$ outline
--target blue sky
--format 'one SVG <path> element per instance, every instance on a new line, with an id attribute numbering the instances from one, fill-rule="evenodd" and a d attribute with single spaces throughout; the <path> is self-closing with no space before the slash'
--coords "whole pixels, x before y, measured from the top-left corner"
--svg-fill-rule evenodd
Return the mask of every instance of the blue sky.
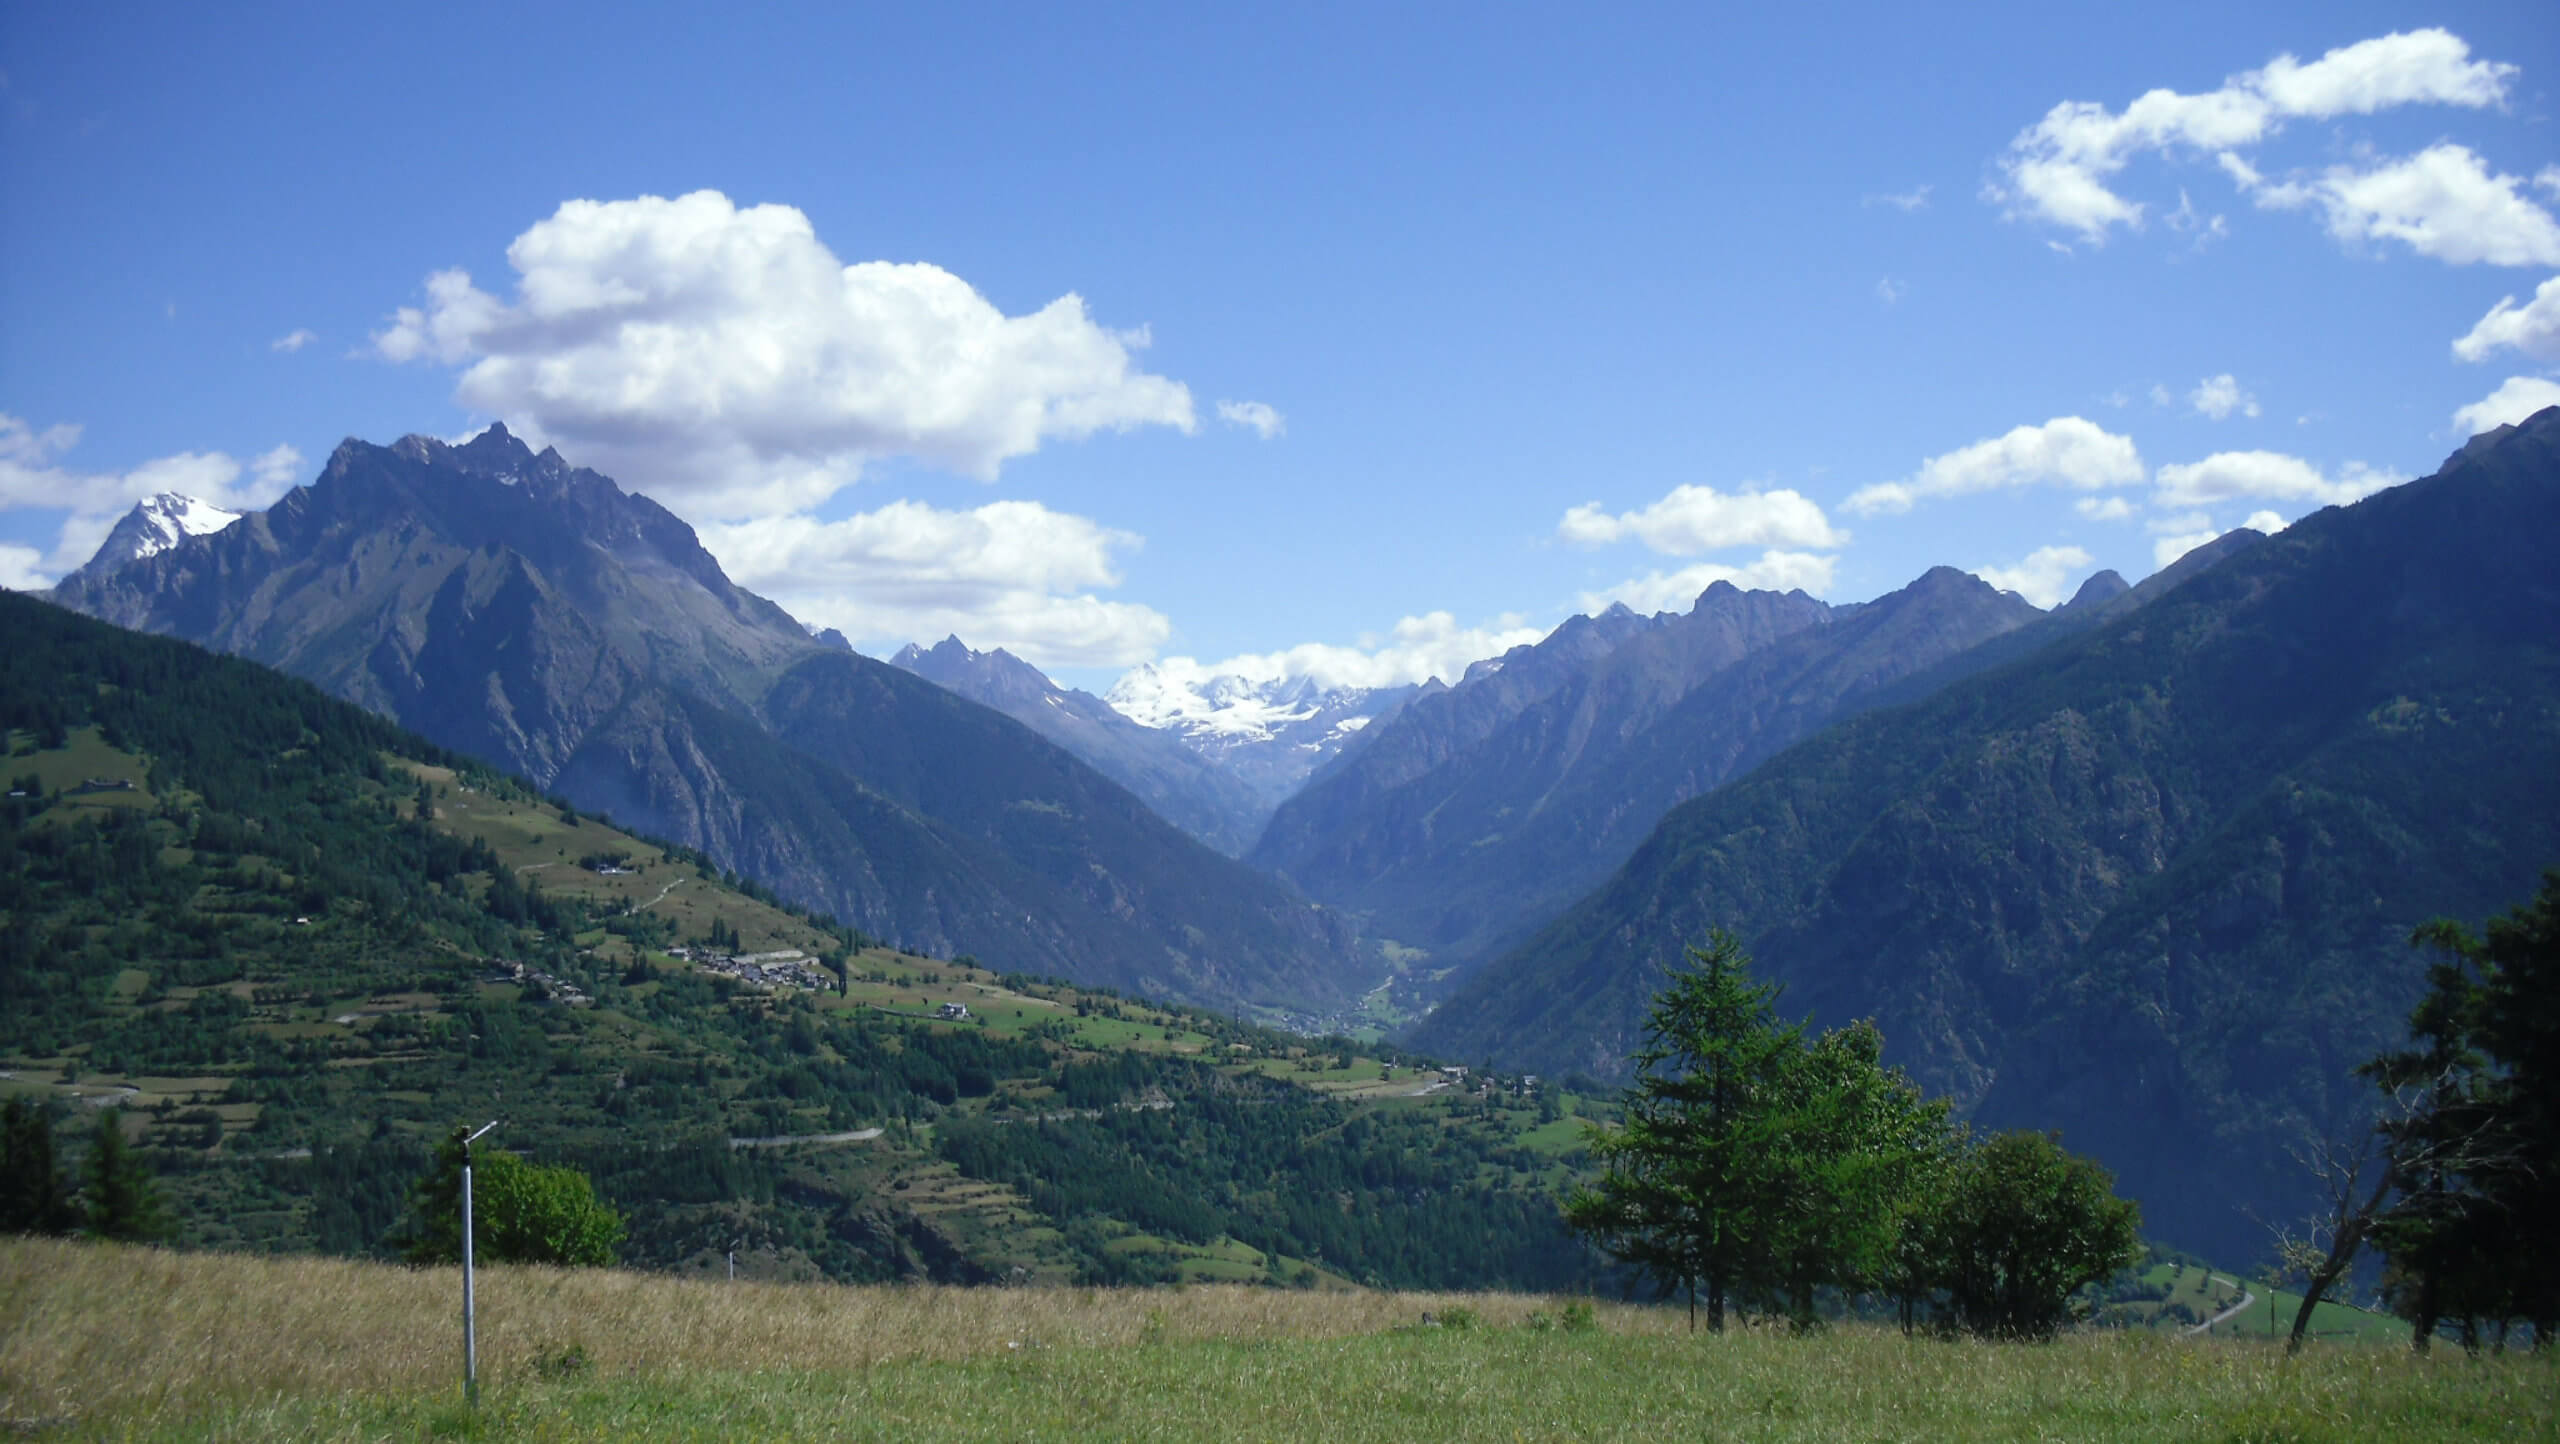
<path id="1" fill-rule="evenodd" d="M 0 17 L 0 583 L 39 584 L 78 560 L 134 496 L 166 487 L 248 506 L 313 477 L 337 441 L 508 424 L 671 504 L 743 581 L 877 652 L 952 630 L 1098 686 L 1135 661 L 1183 657 L 1378 682 L 1455 665 L 1611 598 L 1676 608 L 1717 573 L 1859 601 L 1947 562 L 2050 601 L 2102 566 L 2139 579 L 2185 539 L 2428 472 L 2479 423 L 2560 395 L 2560 9 L 2545 4 L 2220 6 L 1784 7 L 1737 20 L 1704 7 L 821 7 L 794 19 L 616 7 L 135 6 L 28 1 Z"/>

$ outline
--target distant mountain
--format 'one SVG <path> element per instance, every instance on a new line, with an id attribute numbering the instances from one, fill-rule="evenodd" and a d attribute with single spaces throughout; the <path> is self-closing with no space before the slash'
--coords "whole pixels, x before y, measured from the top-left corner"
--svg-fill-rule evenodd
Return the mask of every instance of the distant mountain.
<path id="1" fill-rule="evenodd" d="M 1365 916 L 1368 932 L 1429 952 L 1434 964 L 1463 966 L 1487 958 L 1559 912 L 1621 865 L 1665 811 L 1876 699 L 1885 687 L 2043 616 L 2035 607 L 1963 573 L 1943 568 L 1874 603 L 1836 608 L 1804 595 L 1711 586 L 1686 615 L 1580 617 L 1443 695 L 1418 700 L 1367 744 L 1282 806 L 1250 859 L 1331 904 Z"/>
<path id="2" fill-rule="evenodd" d="M 1164 818 L 1229 857 L 1240 856 L 1258 834 L 1270 811 L 1241 779 L 1194 749 L 1174 731 L 1139 725 L 1087 691 L 1060 688 L 1036 668 L 1001 649 L 974 651 L 953 636 L 929 649 L 910 644 L 890 659 L 892 664 L 1019 721 L 1129 789 Z"/>
<path id="3" fill-rule="evenodd" d="M 1669 814 L 1616 876 L 1474 979 L 1414 1033 L 1417 1047 L 1544 1071 L 1621 1075 L 1662 968 L 1715 926 L 1737 932 L 1796 1009 L 1827 1023 L 1876 1017 L 1894 1060 L 1990 1125 L 2051 1127 L 2114 1167 L 2162 1237 L 2242 1253 L 2264 1243 L 2240 1209 L 2287 1217 L 2302 1201 L 2285 1149 L 2304 1127 L 2343 1127 L 2370 1097 L 2348 1070 L 2400 1036 L 2427 962 L 2406 943 L 2413 926 L 2436 914 L 2478 919 L 2523 897 L 2560 853 L 2560 588 L 2546 540 L 2560 530 L 2560 407 L 2466 447 L 2433 476 L 2303 519 L 2273 538 L 2231 537 L 2176 585 L 2126 607 L 2151 584 L 2107 603 L 2107 619 L 1913 703 L 1847 720 Z"/>
<path id="4" fill-rule="evenodd" d="M 1169 733 L 1243 782 L 1266 814 L 1300 787 L 1310 774 L 1355 742 L 1363 731 L 1396 713 L 1408 700 L 1432 688 L 1429 684 L 1369 688 L 1326 684 L 1306 676 L 1252 677 L 1238 674 L 1180 675 L 1155 664 L 1142 664 L 1122 676 L 1105 695 L 1109 706 L 1139 725 Z"/>
<path id="5" fill-rule="evenodd" d="M 1324 1007 L 1346 996 L 1351 950 L 1338 923 L 1270 881 L 1192 840 L 1084 763 L 1009 718 L 810 634 L 777 606 L 732 584 L 686 524 L 649 500 L 494 428 L 461 448 L 414 436 L 388 448 L 347 441 L 314 484 L 219 532 L 67 579 L 51 599 L 128 627 L 178 636 L 279 667 L 592 808 L 697 848 L 792 899 L 826 909 L 873 934 L 929 952 L 977 954 L 992 964 L 1206 1002 Z"/>
<path id="6" fill-rule="evenodd" d="M 168 550 L 188 537 L 221 531 L 242 515 L 178 493 L 163 493 L 137 503 L 112 529 L 95 555 L 72 576 L 101 573 Z"/>

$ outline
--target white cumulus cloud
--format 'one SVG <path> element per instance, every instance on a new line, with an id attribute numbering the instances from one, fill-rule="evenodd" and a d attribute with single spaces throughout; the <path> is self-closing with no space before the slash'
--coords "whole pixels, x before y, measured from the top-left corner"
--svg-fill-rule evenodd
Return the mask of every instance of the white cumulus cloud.
<path id="1" fill-rule="evenodd" d="M 2120 521 L 2130 519 L 2136 512 L 2131 503 L 2121 496 L 2083 497 L 2075 501 L 2074 508 L 2083 518 L 2099 521 Z"/>
<path id="2" fill-rule="evenodd" d="M 2538 359 L 2560 361 L 2560 276 L 2555 276 L 2539 285 L 2531 301 L 2519 307 L 2514 296 L 2504 297 L 2464 336 L 2453 343 L 2453 351 L 2460 360 L 2478 362 L 2504 347 Z"/>
<path id="3" fill-rule="evenodd" d="M 796 207 L 772 204 L 740 208 L 715 191 L 669 198 L 568 202 L 517 237 L 507 251 L 517 281 L 512 301 L 481 291 L 458 269 L 428 277 L 426 306 L 400 309 L 372 344 L 384 359 L 464 364 L 456 400 L 534 438 L 573 447 L 582 460 L 697 520 L 785 514 L 816 506 L 880 457 L 903 456 L 983 479 L 1048 442 L 1146 426 L 1196 429 L 1189 389 L 1136 365 L 1148 335 L 1100 326 L 1074 293 L 1023 316 L 1007 316 L 958 276 L 931 263 L 841 262 Z"/>
<path id="4" fill-rule="evenodd" d="M 58 576 L 46 568 L 44 554 L 34 548 L 12 543 L 0 543 L 0 587 L 12 590 L 41 590 L 51 586 Z"/>
<path id="5" fill-rule="evenodd" d="M 318 338 L 316 333 L 306 328 L 298 328 L 282 336 L 276 338 L 269 343 L 272 351 L 288 353 L 296 352 Z"/>
<path id="6" fill-rule="evenodd" d="M 2035 550 L 2013 567 L 1977 567 L 1974 574 L 2000 590 L 2014 592 L 2039 608 L 2051 608 L 2066 598 L 2072 577 L 2089 569 L 2095 560 L 2091 553 L 2077 546 L 2045 546 Z"/>
<path id="7" fill-rule="evenodd" d="M 2163 507 L 2198 506 L 2235 498 L 2300 501 L 2341 506 L 2402 482 L 2408 478 L 2350 462 L 2334 480 L 2309 461 L 2286 454 L 2262 450 L 2218 452 L 2195 463 L 2162 465 L 2156 475 L 2155 503 Z"/>
<path id="8" fill-rule="evenodd" d="M 1700 593 L 1719 580 L 1747 590 L 1805 591 L 1819 596 L 1830 588 L 1837 561 L 1834 556 L 1771 549 L 1747 564 L 1699 563 L 1670 572 L 1656 571 L 1580 595 L 1577 606 L 1585 613 L 1597 613 L 1618 602 L 1640 613 L 1690 610 Z"/>
<path id="9" fill-rule="evenodd" d="M 2492 430 L 2501 425 L 2518 423 L 2547 407 L 2560 404 L 2560 382 L 2533 376 L 2509 377 L 2487 397 L 2456 410 L 2453 419 L 2457 433 L 2466 437 Z"/>
<path id="10" fill-rule="evenodd" d="M 1285 419 L 1279 411 L 1264 402 L 1220 400 L 1216 402 L 1216 411 L 1221 420 L 1233 425 L 1252 430 L 1263 440 L 1271 440 L 1285 433 Z"/>
<path id="11" fill-rule="evenodd" d="M 2257 399 L 2241 388 L 2232 374 L 2225 373 L 2202 381 L 2189 395 L 2189 402 L 2196 412 L 2214 420 L 2226 419 L 2236 412 L 2251 418 L 2258 417 L 2261 409 Z"/>
<path id="12" fill-rule="evenodd" d="M 2415 155 L 2366 168 L 2338 165 L 2313 178 L 2260 187 L 2254 197 L 2263 207 L 2292 208 L 2316 203 L 2325 211 L 2328 229 L 2339 241 L 2397 240 L 2417 253 L 2452 264 L 2560 265 L 2560 223 L 2521 192 L 2521 177 L 2491 174 L 2479 156 L 2459 144 L 2440 143 Z"/>
<path id="13" fill-rule="evenodd" d="M 2263 142 L 2289 119 L 2328 119 L 2423 103 L 2479 109 L 2503 102 L 2516 66 L 2471 58 L 2467 43 L 2441 28 L 2378 36 L 2330 51 L 2311 63 L 2281 54 L 2261 69 L 2233 76 L 2213 91 L 2185 95 L 2162 87 L 2146 92 L 2118 112 L 2090 101 L 2064 101 L 2016 137 L 1998 162 L 2002 178 L 1986 188 L 1988 197 L 2015 214 L 2075 230 L 2084 241 L 2101 244 L 2113 227 L 2140 227 L 2145 207 L 2111 190 L 2110 181 L 2135 156 L 2153 152 L 2191 152 L 2217 156 L 2224 170 L 2247 186 L 2257 174 L 2237 152 Z"/>
<path id="14" fill-rule="evenodd" d="M 1596 502 L 1571 507 L 1558 523 L 1558 536 L 1577 545 L 1596 546 L 1632 538 L 1663 554 L 1686 556 L 1737 546 L 1833 548 L 1846 544 L 1847 535 L 1835 529 L 1815 502 L 1790 489 L 1725 494 L 1707 486 L 1684 483 L 1645 507 L 1612 515 Z"/>
<path id="15" fill-rule="evenodd" d="M 1172 633 L 1168 619 L 1149 607 L 1094 595 L 1121 583 L 1117 555 L 1141 545 L 1140 537 L 1029 501 L 1007 499 L 967 510 L 947 510 L 901 499 L 875 510 L 827 522 L 801 514 L 701 526 L 703 542 L 738 583 L 772 598 L 806 623 L 836 627 L 858 642 L 877 645 L 961 635 L 978 647 L 1002 647 L 1038 665 L 1124 665 L 1151 657 Z"/>
<path id="16" fill-rule="evenodd" d="M 1920 500 L 2054 482 L 2078 490 L 2097 490 L 2140 482 L 2146 472 L 2134 443 L 2077 416 L 2065 416 L 2037 425 L 2021 425 L 2004 434 L 1929 459 L 1908 479 L 1869 485 L 1852 493 L 1843 506 L 1860 515 L 1904 512 Z"/>

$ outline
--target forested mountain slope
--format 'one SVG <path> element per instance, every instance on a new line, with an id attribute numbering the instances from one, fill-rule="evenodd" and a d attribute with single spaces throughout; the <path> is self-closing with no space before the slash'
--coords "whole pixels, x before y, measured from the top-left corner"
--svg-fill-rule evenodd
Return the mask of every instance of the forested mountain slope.
<path id="1" fill-rule="evenodd" d="M 316 481 L 262 513 L 113 568 L 69 578 L 52 599 L 122 625 L 184 638 L 275 665 L 572 799 L 707 852 L 718 862 L 905 946 L 1222 1005 L 1330 1007 L 1359 987 L 1346 930 L 1281 887 L 1184 835 L 1091 768 L 1019 724 L 887 665 L 814 640 L 777 606 L 732 584 L 684 523 L 646 499 L 493 429 L 460 448 L 413 436 L 390 448 L 345 442 Z"/>
<path id="2" fill-rule="evenodd" d="M 1153 811 L 1229 857 L 1242 855 L 1268 818 L 1268 807 L 1240 777 L 1191 746 L 1174 730 L 1140 725 L 1089 692 L 1059 687 L 1034 667 L 1000 648 L 982 652 L 969 648 L 954 636 L 930 648 L 910 644 L 890 659 L 892 664 L 1022 723 L 1087 762 L 1143 800 Z"/>
<path id="3" fill-rule="evenodd" d="M 2273 1218 L 2300 1202 L 2284 1148 L 2304 1128 L 2344 1127 L 2369 1098 L 2348 1070 L 2400 1035 L 2425 965 L 2406 940 L 2426 917 L 2481 917 L 2523 896 L 2560 853 L 2560 580 L 2547 549 L 2560 524 L 2560 407 L 2471 443 L 2433 476 L 2300 521 L 2111 621 L 1916 703 L 1840 724 L 1672 813 L 1608 883 L 1481 975 L 1415 1031 L 1416 1045 L 1538 1070 L 1621 1070 L 1662 965 L 1714 926 L 1736 930 L 1796 1008 L 1828 1021 L 1876 1017 L 1894 1059 L 1989 1123 L 2053 1127 L 2115 1168 L 2159 1235 L 2207 1250 L 2255 1247 L 2246 1207 Z"/>
<path id="4" fill-rule="evenodd" d="M 1294 1284 L 1563 1287 L 1587 1274 L 1553 1207 L 1572 1122 L 1558 1119 L 1542 1149 L 1523 1141 L 1559 1100 L 1423 1086 L 1411 1070 L 1341 1040 L 1290 1039 L 1217 1016 L 895 952 L 726 877 L 698 852 L 630 836 L 269 669 L 0 593 L 0 739 L 12 795 L 0 801 L 0 1093 L 46 1108 L 67 1152 L 112 1102 L 175 1203 L 182 1244 L 233 1249 L 385 1254 L 434 1145 L 457 1120 L 504 1120 L 492 1144 L 585 1169 L 632 1224 L 625 1260 L 647 1267 L 715 1267 L 732 1246 L 748 1276 L 1093 1282 L 1207 1278 Z"/>
<path id="5" fill-rule="evenodd" d="M 1624 638 L 1565 653 L 1543 684 L 1497 712 L 1470 696 L 1503 685 L 1512 668 L 1410 706 L 1385 733 L 1283 806 L 1252 857 L 1330 904 L 1364 915 L 1369 931 L 1430 952 L 1435 964 L 1465 966 L 1485 959 L 1551 918 L 1621 865 L 1666 811 L 1875 698 L 1882 689 L 2040 617 L 2035 607 L 1963 573 L 1941 567 L 1906 588 L 1864 605 L 1835 608 L 1800 593 L 1746 592 L 1718 582 L 1683 616 L 1576 619 L 1540 646 L 1541 653 L 1617 624 Z"/>

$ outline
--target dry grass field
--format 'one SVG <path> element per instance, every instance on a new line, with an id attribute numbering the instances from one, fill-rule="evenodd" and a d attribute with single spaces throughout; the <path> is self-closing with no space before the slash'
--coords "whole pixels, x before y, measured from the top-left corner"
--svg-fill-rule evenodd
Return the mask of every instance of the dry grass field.
<path id="1" fill-rule="evenodd" d="M 2560 1434 L 2560 1362 L 2525 1356 L 2415 1358 L 2397 1347 L 2328 1346 L 2291 1362 L 2264 1344 L 2093 1332 L 2041 1347 L 1942 1342 L 1852 1326 L 1801 1340 L 1773 1330 L 1690 1336 L 1678 1311 L 1600 1304 L 1587 1330 L 1564 1327 L 1564 1301 L 1530 1296 L 1323 1293 L 1220 1287 L 1149 1291 L 732 1284 L 618 1272 L 491 1268 L 481 1274 L 483 1408 L 459 1406 L 458 1273 L 314 1259 L 273 1259 L 18 1240 L 0 1243 L 0 1428 L 43 1436 L 122 1438 L 648 1438 L 1959 1439 L 2545 1439 Z"/>

